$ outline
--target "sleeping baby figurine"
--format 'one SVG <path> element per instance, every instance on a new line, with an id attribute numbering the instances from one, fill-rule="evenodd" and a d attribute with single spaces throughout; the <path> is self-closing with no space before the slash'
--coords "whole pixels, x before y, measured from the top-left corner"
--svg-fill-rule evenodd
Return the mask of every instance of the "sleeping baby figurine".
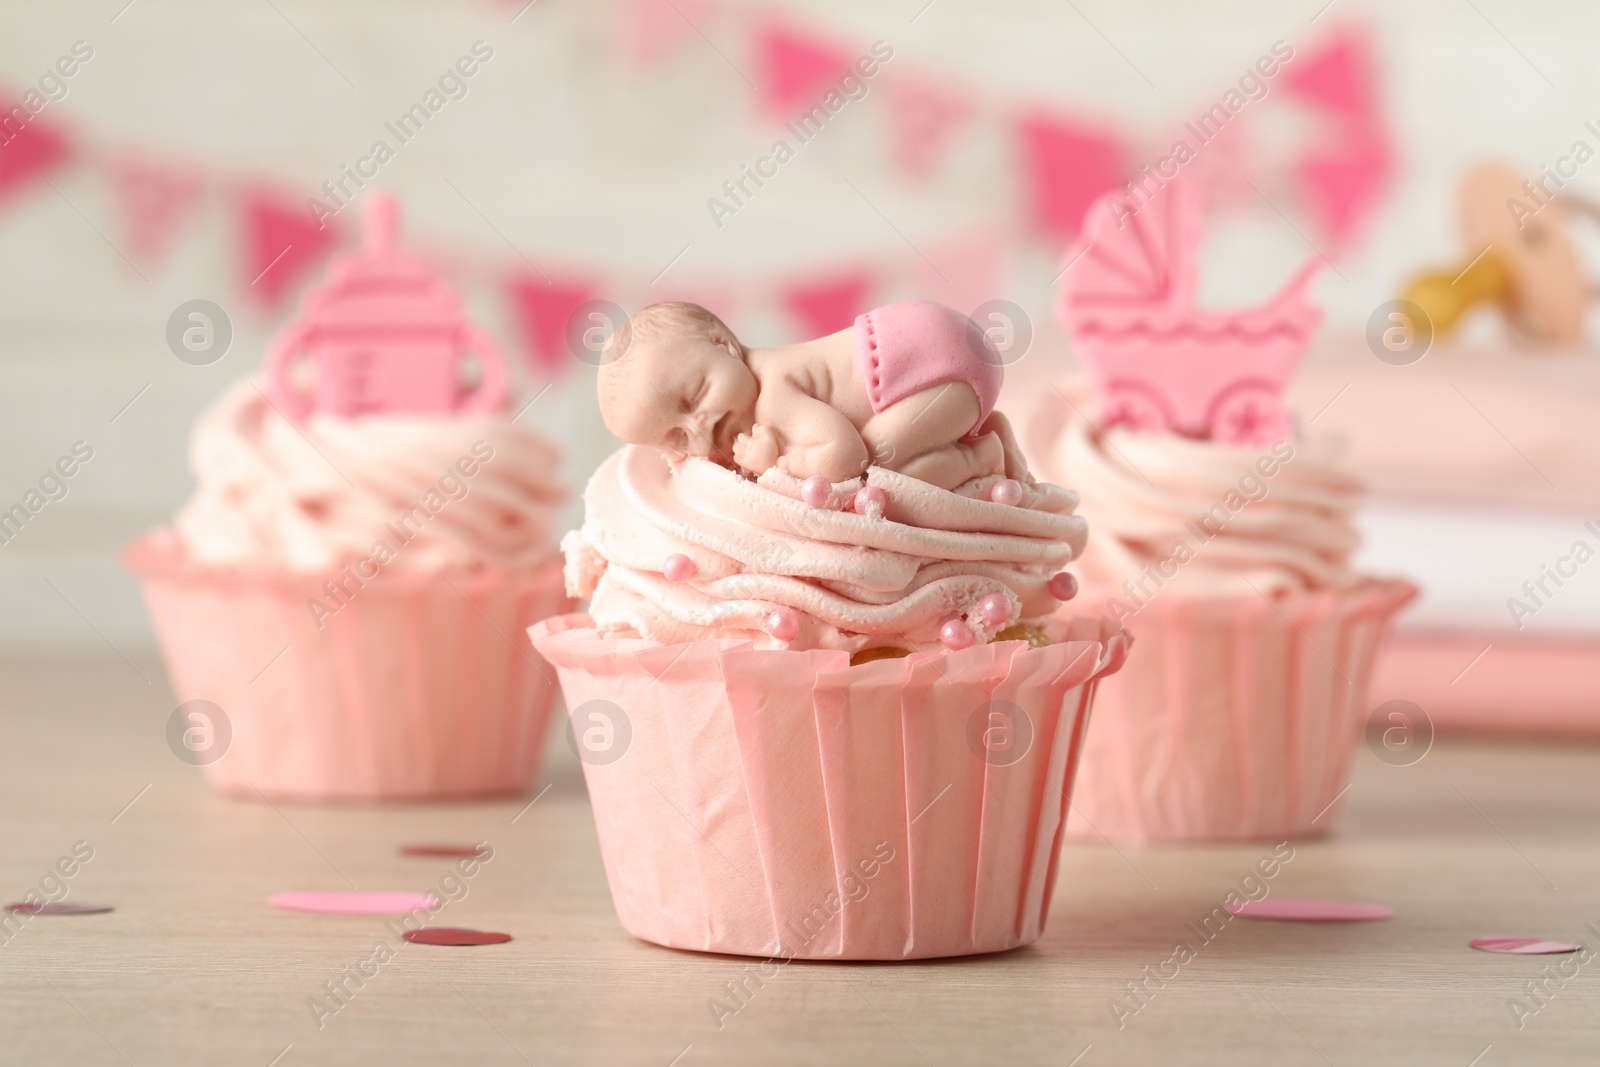
<path id="1" fill-rule="evenodd" d="M 1008 423 L 994 407 L 1003 379 L 1002 367 L 971 320 L 948 307 L 912 299 L 884 306 L 858 315 L 853 327 L 808 342 L 767 348 L 747 348 L 718 317 L 695 304 L 672 302 L 647 306 L 614 333 L 603 353 L 597 391 L 607 429 L 627 443 L 653 446 L 672 454 L 704 457 L 757 477 L 774 466 L 801 480 L 820 476 L 834 483 L 854 478 L 876 465 L 950 490 L 980 476 L 999 475 L 1033 484 Z"/>

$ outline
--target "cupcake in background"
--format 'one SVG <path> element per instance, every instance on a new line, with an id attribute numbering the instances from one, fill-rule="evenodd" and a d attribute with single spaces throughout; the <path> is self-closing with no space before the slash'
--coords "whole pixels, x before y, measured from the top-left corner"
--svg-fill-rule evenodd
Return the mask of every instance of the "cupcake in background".
<path id="1" fill-rule="evenodd" d="M 1294 434 L 1280 395 L 1321 315 L 1305 296 L 1309 268 L 1264 306 L 1230 313 L 1196 309 L 1194 260 L 1203 216 L 1196 190 L 1180 178 L 1140 206 L 1115 193 L 1099 201 L 1086 216 L 1080 262 L 1064 276 L 1059 311 L 1090 379 L 1069 384 L 1038 411 L 1028 434 L 1030 453 L 1044 474 L 1077 487 L 1094 535 L 1080 562 L 1084 590 L 1073 612 L 1093 611 L 1126 627 L 1139 643 L 1137 666 L 1102 686 L 1067 832 L 1076 838 L 1134 843 L 1280 838 L 1325 833 L 1334 822 L 1365 720 L 1368 679 L 1393 617 L 1416 593 L 1406 582 L 1363 576 L 1348 566 L 1360 539 L 1352 521 L 1362 490 L 1322 449 Z"/>
<path id="2" fill-rule="evenodd" d="M 272 797 L 370 799 L 504 794 L 527 789 L 537 772 L 555 692 L 552 669 L 522 642 L 529 624 L 573 607 L 564 592 L 554 527 L 565 501 L 556 446 L 508 420 L 503 365 L 491 341 L 464 320 L 453 295 L 423 262 L 395 247 L 394 202 L 372 197 L 367 248 L 336 258 L 328 285 L 308 296 L 303 319 L 278 340 L 261 377 L 236 384 L 201 417 L 190 443 L 197 488 L 170 528 L 157 529 L 128 548 L 125 561 L 139 575 L 179 701 L 208 701 L 226 716 L 227 744 L 199 757 L 212 784 L 228 792 Z"/>
<path id="3" fill-rule="evenodd" d="M 996 471 L 945 488 L 879 465 L 843 482 L 769 466 L 759 472 L 633 443 L 604 461 L 584 491 L 584 523 L 564 541 L 570 593 L 591 600 L 588 614 L 553 619 L 532 628 L 534 644 L 558 670 L 580 751 L 613 900 L 623 927 L 642 939 L 677 948 L 789 959 L 906 959 L 999 951 L 1030 943 L 1043 933 L 1087 710 L 1099 679 L 1121 667 L 1127 638 L 1102 619 L 1052 616 L 1076 585 L 1062 569 L 1083 545 L 1086 529 L 1069 490 Z M 939 335 L 945 309 L 892 307 L 869 316 L 920 315 L 935 328 L 900 338 L 881 328 L 861 350 L 862 359 L 939 354 L 959 365 L 960 333 Z M 697 307 L 691 317 L 716 333 L 712 396 L 750 396 L 760 360 Z M 668 419 L 700 420 L 737 442 L 761 436 L 703 404 Z M 773 357 L 786 372 L 809 360 L 795 345 Z M 616 381 L 619 390 L 651 386 L 644 367 Z M 956 441 L 968 425 L 918 428 Z M 857 356 L 837 334 L 826 341 L 844 361 Z M 686 393 L 703 399 L 706 386 L 690 381 Z M 829 380 L 848 381 L 848 361 Z"/>

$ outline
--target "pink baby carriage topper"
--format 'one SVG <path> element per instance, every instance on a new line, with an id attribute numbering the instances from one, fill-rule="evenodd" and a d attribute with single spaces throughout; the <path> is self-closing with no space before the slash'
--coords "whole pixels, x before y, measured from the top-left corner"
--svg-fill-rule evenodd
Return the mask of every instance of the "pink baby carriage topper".
<path id="1" fill-rule="evenodd" d="M 374 192 L 366 203 L 366 242 L 363 248 L 334 257 L 326 284 L 306 295 L 300 320 L 280 334 L 266 358 L 265 373 L 273 400 L 289 418 L 302 419 L 314 410 L 346 417 L 374 414 L 429 416 L 497 411 L 507 395 L 504 362 L 492 339 L 467 320 L 456 296 L 427 263 L 397 246 L 398 208 L 393 196 Z M 477 381 L 469 379 L 470 360 L 477 364 Z"/>
<path id="2" fill-rule="evenodd" d="M 1119 191 L 1106 195 L 1088 209 L 1078 242 L 1068 250 L 1057 312 L 1098 391 L 1102 425 L 1121 425 L 1145 432 L 1170 432 L 1232 445 L 1260 447 L 1285 439 L 1291 430 L 1282 394 L 1323 314 L 1305 293 L 1321 262 L 1312 258 L 1269 302 L 1255 308 L 1215 311 L 1195 307 L 1204 212 L 1200 188 L 1180 176 L 1137 207 Z"/>

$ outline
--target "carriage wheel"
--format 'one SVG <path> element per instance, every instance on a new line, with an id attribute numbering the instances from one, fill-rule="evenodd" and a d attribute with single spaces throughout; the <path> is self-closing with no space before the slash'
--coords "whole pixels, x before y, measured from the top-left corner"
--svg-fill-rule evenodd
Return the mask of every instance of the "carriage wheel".
<path id="1" fill-rule="evenodd" d="M 1213 440 L 1223 444 L 1252 447 L 1265 447 L 1290 437 L 1291 427 L 1278 390 L 1265 384 L 1247 382 L 1232 387 L 1214 402 L 1208 420 L 1209 433 Z"/>
<path id="2" fill-rule="evenodd" d="M 1125 382 L 1113 382 L 1106 387 L 1100 411 L 1103 428 L 1123 427 L 1140 432 L 1159 432 L 1174 428 L 1166 406 L 1156 394 L 1144 386 Z"/>

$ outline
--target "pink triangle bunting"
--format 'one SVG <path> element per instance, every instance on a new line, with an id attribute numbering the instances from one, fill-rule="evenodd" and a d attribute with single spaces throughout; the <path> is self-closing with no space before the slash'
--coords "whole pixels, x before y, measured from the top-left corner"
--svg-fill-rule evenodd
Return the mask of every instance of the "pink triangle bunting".
<path id="1" fill-rule="evenodd" d="M 1022 116 L 1017 125 L 1033 218 L 1052 238 L 1065 241 L 1077 235 L 1087 208 L 1101 195 L 1117 187 L 1126 177 L 1125 151 L 1121 142 L 1109 133 L 1057 115 L 1036 112 Z"/>
<path id="2" fill-rule="evenodd" d="M 1389 187 L 1395 166 L 1394 149 L 1380 109 L 1370 42 L 1365 33 L 1352 27 L 1336 33 L 1324 46 L 1285 69 L 1287 91 L 1325 112 L 1328 130 L 1294 166 L 1310 210 L 1336 248 L 1348 246 Z"/>
<path id="3" fill-rule="evenodd" d="M 929 297 L 970 315 L 983 303 L 999 298 L 1000 273 L 1004 247 L 1004 237 L 997 231 L 986 230 L 944 245 L 930 245 L 926 250 L 928 263 L 918 258 L 916 265 L 924 293 Z"/>
<path id="4" fill-rule="evenodd" d="M 1326 109 L 1346 114 L 1373 114 L 1377 108 L 1369 44 L 1364 34 L 1352 27 L 1336 34 L 1317 51 L 1288 65 L 1285 72 L 1285 87 L 1289 92 Z"/>
<path id="5" fill-rule="evenodd" d="M 797 112 L 818 102 L 826 90 L 851 69 L 849 57 L 831 44 L 800 32 L 779 19 L 769 19 L 757 25 L 755 45 L 759 63 L 758 79 L 761 107 L 770 117 L 781 120 L 793 118 Z"/>
<path id="6" fill-rule="evenodd" d="M 822 336 L 850 326 L 858 314 L 869 309 L 869 302 L 876 283 L 871 273 L 864 269 L 851 269 L 829 277 L 795 282 L 781 288 L 783 306 L 803 325 L 806 338 Z"/>
<path id="7" fill-rule="evenodd" d="M 177 232 L 203 197 L 204 185 L 198 176 L 143 159 L 116 162 L 112 168 L 112 179 L 121 208 L 126 248 L 130 258 L 145 264 L 154 264 L 164 256 Z"/>
<path id="8" fill-rule="evenodd" d="M 626 0 L 621 9 L 624 53 L 631 65 L 642 70 L 657 65 L 669 54 L 697 35 L 714 10 L 710 0 Z"/>
<path id="9" fill-rule="evenodd" d="M 573 356 L 569 346 L 567 332 L 569 320 L 580 305 L 597 297 L 597 287 L 585 280 L 547 281 L 537 276 L 521 275 L 510 280 L 507 289 L 529 366 L 538 373 L 551 374 L 562 371 Z"/>
<path id="10" fill-rule="evenodd" d="M 242 206 L 244 235 L 243 281 L 250 297 L 265 309 L 278 308 L 296 285 L 338 241 L 338 228 L 331 219 L 319 224 L 304 207 L 270 191 L 257 190 L 244 194 Z"/>
<path id="11" fill-rule="evenodd" d="M 43 180 L 46 174 L 66 163 L 72 157 L 72 148 L 66 135 L 54 126 L 32 119 L 18 128 L 14 117 L 17 112 L 27 113 L 26 106 L 19 104 L 12 111 L 4 113 L 5 123 L 0 126 L 0 201 L 10 200 L 35 182 Z"/>
<path id="12" fill-rule="evenodd" d="M 911 77 L 891 80 L 886 89 L 889 102 L 894 161 L 903 173 L 915 179 L 926 179 L 944 155 L 954 132 L 972 116 L 973 106 L 968 92 L 958 92 L 919 78 Z"/>

